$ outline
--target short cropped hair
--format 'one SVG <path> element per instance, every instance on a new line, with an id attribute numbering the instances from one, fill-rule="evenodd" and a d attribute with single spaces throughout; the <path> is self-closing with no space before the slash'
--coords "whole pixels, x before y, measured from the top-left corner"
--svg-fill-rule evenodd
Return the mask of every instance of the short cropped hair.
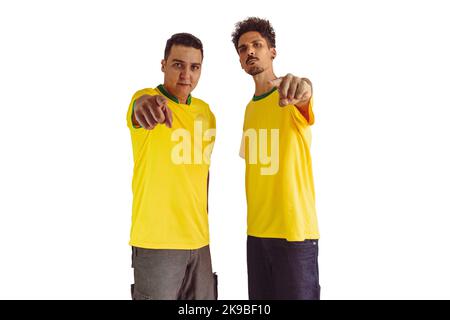
<path id="1" fill-rule="evenodd" d="M 198 38 L 191 34 L 187 33 L 178 33 L 173 35 L 172 35 L 170 39 L 167 40 L 165 49 L 164 54 L 164 59 L 167 60 L 173 45 L 180 45 L 188 47 L 193 47 L 193 48 L 201 50 L 202 60 L 203 58 L 203 47 L 202 43 Z"/>

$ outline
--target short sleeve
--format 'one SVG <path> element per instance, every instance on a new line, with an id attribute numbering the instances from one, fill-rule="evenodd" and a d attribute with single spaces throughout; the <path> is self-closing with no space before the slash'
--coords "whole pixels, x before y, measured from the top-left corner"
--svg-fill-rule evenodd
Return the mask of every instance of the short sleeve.
<path id="1" fill-rule="evenodd" d="M 299 124 L 309 126 L 313 125 L 315 122 L 315 118 L 313 110 L 313 98 L 312 96 L 309 102 L 307 111 L 308 113 L 308 119 L 306 119 L 300 111 L 294 105 L 290 106 L 290 109 L 294 118 Z"/>
<path id="2" fill-rule="evenodd" d="M 138 91 L 133 95 L 129 105 L 128 107 L 127 116 L 127 125 L 130 130 L 137 130 L 142 128 L 140 127 L 136 127 L 133 125 L 132 118 L 134 111 L 135 104 L 136 100 L 143 96 L 144 95 L 156 95 L 158 94 L 156 90 L 149 88 L 147 89 L 143 89 Z"/>

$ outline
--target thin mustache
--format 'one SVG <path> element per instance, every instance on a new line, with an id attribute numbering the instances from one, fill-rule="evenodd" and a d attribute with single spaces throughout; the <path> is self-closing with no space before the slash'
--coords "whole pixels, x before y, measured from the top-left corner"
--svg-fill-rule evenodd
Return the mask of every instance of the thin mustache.
<path id="1" fill-rule="evenodd" d="M 249 57 L 248 59 L 247 57 L 246 64 L 248 64 L 250 60 L 260 60 L 258 58 L 254 57 Z"/>

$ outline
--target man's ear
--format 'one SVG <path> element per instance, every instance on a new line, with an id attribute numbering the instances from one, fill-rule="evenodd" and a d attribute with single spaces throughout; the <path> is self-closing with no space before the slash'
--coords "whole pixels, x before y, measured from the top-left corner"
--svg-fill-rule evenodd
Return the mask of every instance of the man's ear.
<path id="1" fill-rule="evenodd" d="M 270 47 L 271 56 L 272 60 L 274 60 L 277 54 L 276 50 L 273 46 L 271 49 Z"/>
<path id="2" fill-rule="evenodd" d="M 165 59 L 162 59 L 161 62 L 161 71 L 164 72 L 165 72 L 166 63 Z"/>

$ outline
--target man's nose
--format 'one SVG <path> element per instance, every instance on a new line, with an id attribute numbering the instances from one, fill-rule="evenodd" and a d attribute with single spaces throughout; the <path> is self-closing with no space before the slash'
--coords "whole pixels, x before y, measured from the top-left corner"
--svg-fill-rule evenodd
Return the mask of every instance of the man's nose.
<path id="1" fill-rule="evenodd" d="M 246 57 L 246 62 L 251 58 L 255 58 L 254 52 L 249 52 L 247 58 Z"/>
<path id="2" fill-rule="evenodd" d="M 189 77 L 189 73 L 187 69 L 185 69 L 181 71 L 179 76 L 180 78 L 180 79 L 184 80 L 188 78 Z"/>

